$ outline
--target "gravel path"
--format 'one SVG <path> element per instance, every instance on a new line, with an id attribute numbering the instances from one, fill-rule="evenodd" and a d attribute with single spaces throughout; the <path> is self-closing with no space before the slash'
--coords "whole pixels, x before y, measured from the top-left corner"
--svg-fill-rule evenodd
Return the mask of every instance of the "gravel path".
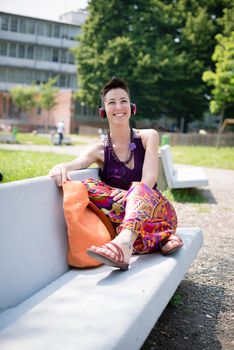
<path id="1" fill-rule="evenodd" d="M 209 180 L 209 189 L 203 191 L 205 199 L 203 204 L 181 203 L 175 203 L 179 221 L 179 226 L 198 226 L 202 228 L 204 236 L 204 244 L 197 258 L 194 262 L 177 290 L 179 297 L 179 305 L 169 303 L 144 344 L 141 350 L 204 350 L 234 350 L 234 302 L 233 298 L 234 292 L 233 265 L 234 255 L 233 233 L 234 223 L 234 171 L 218 169 L 204 168 Z"/>

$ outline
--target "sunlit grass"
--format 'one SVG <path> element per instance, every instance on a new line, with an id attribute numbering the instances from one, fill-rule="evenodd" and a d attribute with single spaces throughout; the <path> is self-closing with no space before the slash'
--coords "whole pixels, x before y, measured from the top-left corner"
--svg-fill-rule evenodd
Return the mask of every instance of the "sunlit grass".
<path id="1" fill-rule="evenodd" d="M 74 159 L 74 156 L 64 155 L 60 155 L 52 153 L 26 152 L 16 151 L 0 150 L 0 172 L 3 176 L 3 182 L 8 182 L 13 181 L 40 176 L 47 175 L 50 169 L 56 164 Z"/>
<path id="2" fill-rule="evenodd" d="M 173 202 L 178 202 L 185 203 L 183 202 L 194 203 L 205 203 L 208 201 L 202 192 L 202 190 L 195 188 L 185 188 L 183 189 L 166 189 L 163 193 L 169 201 Z"/>
<path id="3" fill-rule="evenodd" d="M 216 147 L 196 146 L 172 146 L 171 149 L 173 157 L 173 161 L 174 163 L 200 166 L 216 168 L 230 169 L 234 170 L 234 147 L 225 147 L 217 149 Z"/>

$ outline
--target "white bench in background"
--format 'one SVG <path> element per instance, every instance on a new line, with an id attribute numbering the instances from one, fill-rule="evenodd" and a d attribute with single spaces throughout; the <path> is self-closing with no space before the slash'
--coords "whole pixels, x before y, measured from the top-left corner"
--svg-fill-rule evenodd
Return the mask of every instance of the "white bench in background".
<path id="1" fill-rule="evenodd" d="M 174 168 L 172 156 L 169 145 L 165 145 L 160 148 L 162 162 L 168 186 L 170 189 L 187 188 L 203 186 L 208 186 L 208 179 L 201 167 L 188 166 L 181 168 Z"/>
<path id="2" fill-rule="evenodd" d="M 90 269 L 69 269 L 66 260 L 67 244 L 66 229 L 62 205 L 62 192 L 48 176 L 0 185 L 0 311 L 0 347 L 4 350 L 41 350 L 45 349 L 68 350 L 97 350 L 122 349 L 135 350 L 140 348 L 173 295 L 197 254 L 203 243 L 202 231 L 198 228 L 179 228 L 177 231 L 184 241 L 184 246 L 173 255 L 166 257 L 158 253 L 149 255 L 131 257 L 131 268 L 125 272 L 106 266 Z M 98 169 L 88 169 L 72 173 L 73 179 L 82 180 L 88 177 L 98 178 Z"/>
<path id="3" fill-rule="evenodd" d="M 16 143 L 16 137 L 14 135 L 10 134 L 0 134 L 0 142 L 7 143 Z"/>

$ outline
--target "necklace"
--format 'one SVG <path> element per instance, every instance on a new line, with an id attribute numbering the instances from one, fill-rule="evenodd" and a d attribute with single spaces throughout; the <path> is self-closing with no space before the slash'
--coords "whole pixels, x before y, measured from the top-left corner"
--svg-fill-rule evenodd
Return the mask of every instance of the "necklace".
<path id="1" fill-rule="evenodd" d="M 116 162 L 122 165 L 126 165 L 127 164 L 132 160 L 134 153 L 134 149 L 136 148 L 136 144 L 133 141 L 133 130 L 134 129 L 130 128 L 130 141 L 128 146 L 128 150 L 130 150 L 130 154 L 126 161 L 121 161 L 116 154 L 113 148 L 112 141 L 110 135 L 110 130 L 108 133 L 107 140 L 107 144 L 113 157 Z"/>

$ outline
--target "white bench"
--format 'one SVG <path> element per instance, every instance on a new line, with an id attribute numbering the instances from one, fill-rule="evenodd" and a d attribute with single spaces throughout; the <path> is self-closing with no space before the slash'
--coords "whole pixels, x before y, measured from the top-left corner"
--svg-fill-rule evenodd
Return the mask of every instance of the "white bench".
<path id="1" fill-rule="evenodd" d="M 202 245 L 202 231 L 198 228 L 188 228 L 178 229 L 178 234 L 184 239 L 184 246 L 176 253 L 167 257 L 157 254 L 131 257 L 131 268 L 125 272 L 106 266 L 90 269 L 69 269 L 66 260 L 67 244 L 66 229 L 62 205 L 62 192 L 48 176 L 28 180 L 18 181 L 0 185 L 0 310 L 0 339 L 1 349 L 8 350 L 40 350 L 44 349 L 71 350 L 139 349 L 148 335 L 177 288 Z M 88 169 L 72 173 L 72 178 L 81 180 L 88 177 L 98 177 L 98 169 Z"/>
<path id="2" fill-rule="evenodd" d="M 0 134 L 0 142 L 7 143 L 16 143 L 16 137 L 14 135 L 10 134 Z"/>
<path id="3" fill-rule="evenodd" d="M 207 177 L 204 172 L 200 167 L 189 166 L 177 169 L 174 167 L 173 162 L 172 156 L 169 145 L 165 145 L 160 148 L 163 167 L 168 186 L 170 189 L 187 188 L 203 186 L 208 186 L 208 181 Z"/>

